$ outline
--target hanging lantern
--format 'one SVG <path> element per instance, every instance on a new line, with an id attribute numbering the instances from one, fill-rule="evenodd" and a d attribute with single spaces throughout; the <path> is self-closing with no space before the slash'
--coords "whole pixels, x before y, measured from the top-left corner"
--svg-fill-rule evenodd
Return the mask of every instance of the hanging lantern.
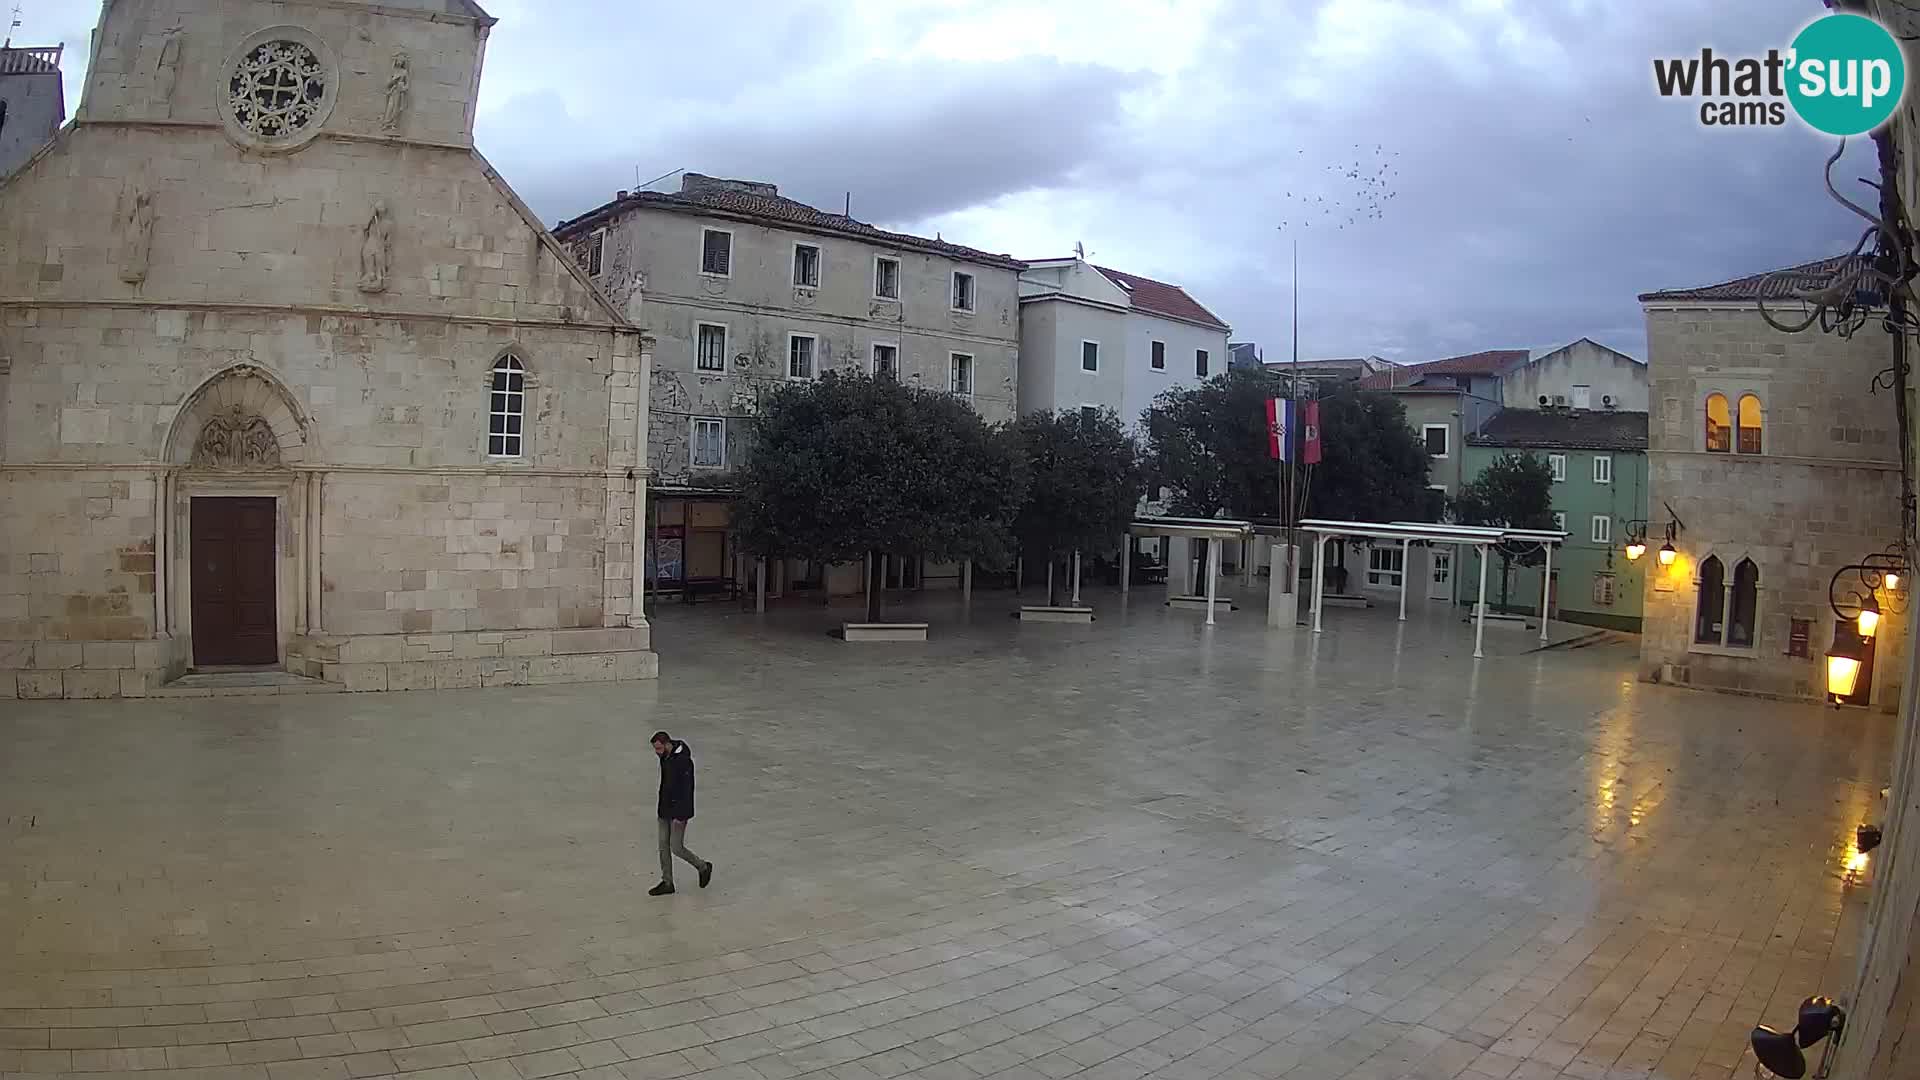
<path id="1" fill-rule="evenodd" d="M 1643 540 L 1636 539 L 1626 545 L 1625 552 L 1626 557 L 1630 562 L 1639 560 L 1646 553 L 1646 545 Z"/>
<path id="2" fill-rule="evenodd" d="M 1662 566 L 1671 566 L 1677 558 L 1677 551 L 1671 542 L 1663 543 L 1658 553 L 1658 560 Z"/>
<path id="3" fill-rule="evenodd" d="M 1841 640 L 1837 638 L 1835 643 L 1826 655 L 1827 667 L 1827 692 L 1835 703 L 1854 694 L 1863 660 L 1858 644 L 1850 640 Z"/>
<path id="4" fill-rule="evenodd" d="M 1859 636 L 1864 639 L 1871 639 L 1875 636 L 1882 612 L 1877 601 L 1870 593 L 1862 605 L 1856 620 Z"/>

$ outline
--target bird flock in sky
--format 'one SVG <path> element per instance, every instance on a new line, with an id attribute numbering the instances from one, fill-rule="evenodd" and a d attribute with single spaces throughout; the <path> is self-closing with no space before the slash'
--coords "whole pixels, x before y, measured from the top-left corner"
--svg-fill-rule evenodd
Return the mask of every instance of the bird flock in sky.
<path id="1" fill-rule="evenodd" d="M 1327 165 L 1314 190 L 1286 189 L 1284 195 L 1289 217 L 1278 225 L 1281 230 L 1330 229 L 1338 232 L 1383 217 L 1388 203 L 1398 195 L 1393 182 L 1398 174 L 1398 151 L 1389 151 L 1376 143 L 1370 156 L 1363 151 L 1363 144 L 1355 143 L 1352 147 L 1354 158 L 1351 162 Z M 1301 149 L 1296 153 L 1303 157 L 1307 150 Z"/>

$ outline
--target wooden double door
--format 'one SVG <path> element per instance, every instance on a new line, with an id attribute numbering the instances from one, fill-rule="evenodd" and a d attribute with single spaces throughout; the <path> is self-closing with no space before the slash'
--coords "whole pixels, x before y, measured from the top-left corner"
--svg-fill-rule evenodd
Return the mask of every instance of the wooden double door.
<path id="1" fill-rule="evenodd" d="M 243 665 L 270 665 L 279 662 L 276 599 L 276 511 L 273 497 L 193 497 L 190 505 L 191 567 L 191 629 L 195 666 Z"/>

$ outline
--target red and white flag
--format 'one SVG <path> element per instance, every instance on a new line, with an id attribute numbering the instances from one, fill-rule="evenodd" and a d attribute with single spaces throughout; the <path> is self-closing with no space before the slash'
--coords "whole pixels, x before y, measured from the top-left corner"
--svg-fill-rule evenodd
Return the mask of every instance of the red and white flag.
<path id="1" fill-rule="evenodd" d="M 1280 398 L 1269 398 L 1266 403 L 1266 414 L 1269 437 L 1270 458 L 1280 461 L 1286 461 L 1291 444 L 1289 422 L 1291 418 L 1290 402 Z"/>
<path id="2" fill-rule="evenodd" d="M 1318 401 L 1307 402 L 1304 411 L 1304 444 L 1302 456 L 1302 462 L 1309 465 L 1318 464 L 1321 460 L 1322 445 Z"/>

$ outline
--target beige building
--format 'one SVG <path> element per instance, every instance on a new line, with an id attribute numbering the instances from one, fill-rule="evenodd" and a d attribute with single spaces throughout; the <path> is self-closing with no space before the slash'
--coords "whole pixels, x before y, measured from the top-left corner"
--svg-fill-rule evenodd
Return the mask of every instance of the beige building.
<path id="1" fill-rule="evenodd" d="M 644 286 L 651 332 L 659 337 L 651 370 L 649 448 L 659 487 L 652 521 L 654 587 L 677 594 L 730 593 L 744 585 L 746 553 L 735 549 L 729 524 L 729 475 L 744 461 L 748 421 L 762 394 L 785 381 L 811 379 L 828 370 L 860 371 L 962 396 L 990 423 L 1015 416 L 1020 261 L 942 241 L 895 233 L 781 196 L 774 184 L 686 174 L 677 192 L 619 192 L 613 201 L 556 226 L 555 233 L 616 304 L 631 307 Z M 846 593 L 862 589 L 860 567 L 827 568 L 792 562 L 773 566 L 771 588 L 777 595 L 791 587 Z M 928 566 L 907 555 L 889 565 L 890 587 L 957 584 L 958 566 Z"/>
<path id="2" fill-rule="evenodd" d="M 270 667 L 363 690 L 651 676 L 656 668 L 644 619 L 633 603 L 634 511 L 646 484 L 643 343 L 471 144 L 480 61 L 493 20 L 466 0 L 152 0 L 105 4 L 75 122 L 0 191 L 0 606 L 0 695 L 85 697 L 152 693 L 191 668 Z"/>
<path id="3" fill-rule="evenodd" d="M 1649 337 L 1649 558 L 1664 541 L 1668 522 L 1678 522 L 1673 563 L 1649 567 L 1642 649 L 1643 674 L 1658 681 L 1819 701 L 1826 695 L 1824 656 L 1837 637 L 1854 633 L 1829 604 L 1829 588 L 1837 571 L 1901 544 L 1900 451 L 1894 403 L 1867 390 L 1890 362 L 1887 335 L 1873 322 L 1848 339 L 1813 328 L 1799 334 L 1784 334 L 1764 322 L 1755 305 L 1762 293 L 1778 298 L 1781 289 L 1817 287 L 1842 263 L 1833 259 L 1699 288 L 1643 294 Z M 1867 651 L 1870 666 L 1850 703 L 1895 709 L 1904 679 L 1905 619 L 1891 605 Z M 1858 591 L 1859 583 L 1842 577 L 1841 591 Z"/>

